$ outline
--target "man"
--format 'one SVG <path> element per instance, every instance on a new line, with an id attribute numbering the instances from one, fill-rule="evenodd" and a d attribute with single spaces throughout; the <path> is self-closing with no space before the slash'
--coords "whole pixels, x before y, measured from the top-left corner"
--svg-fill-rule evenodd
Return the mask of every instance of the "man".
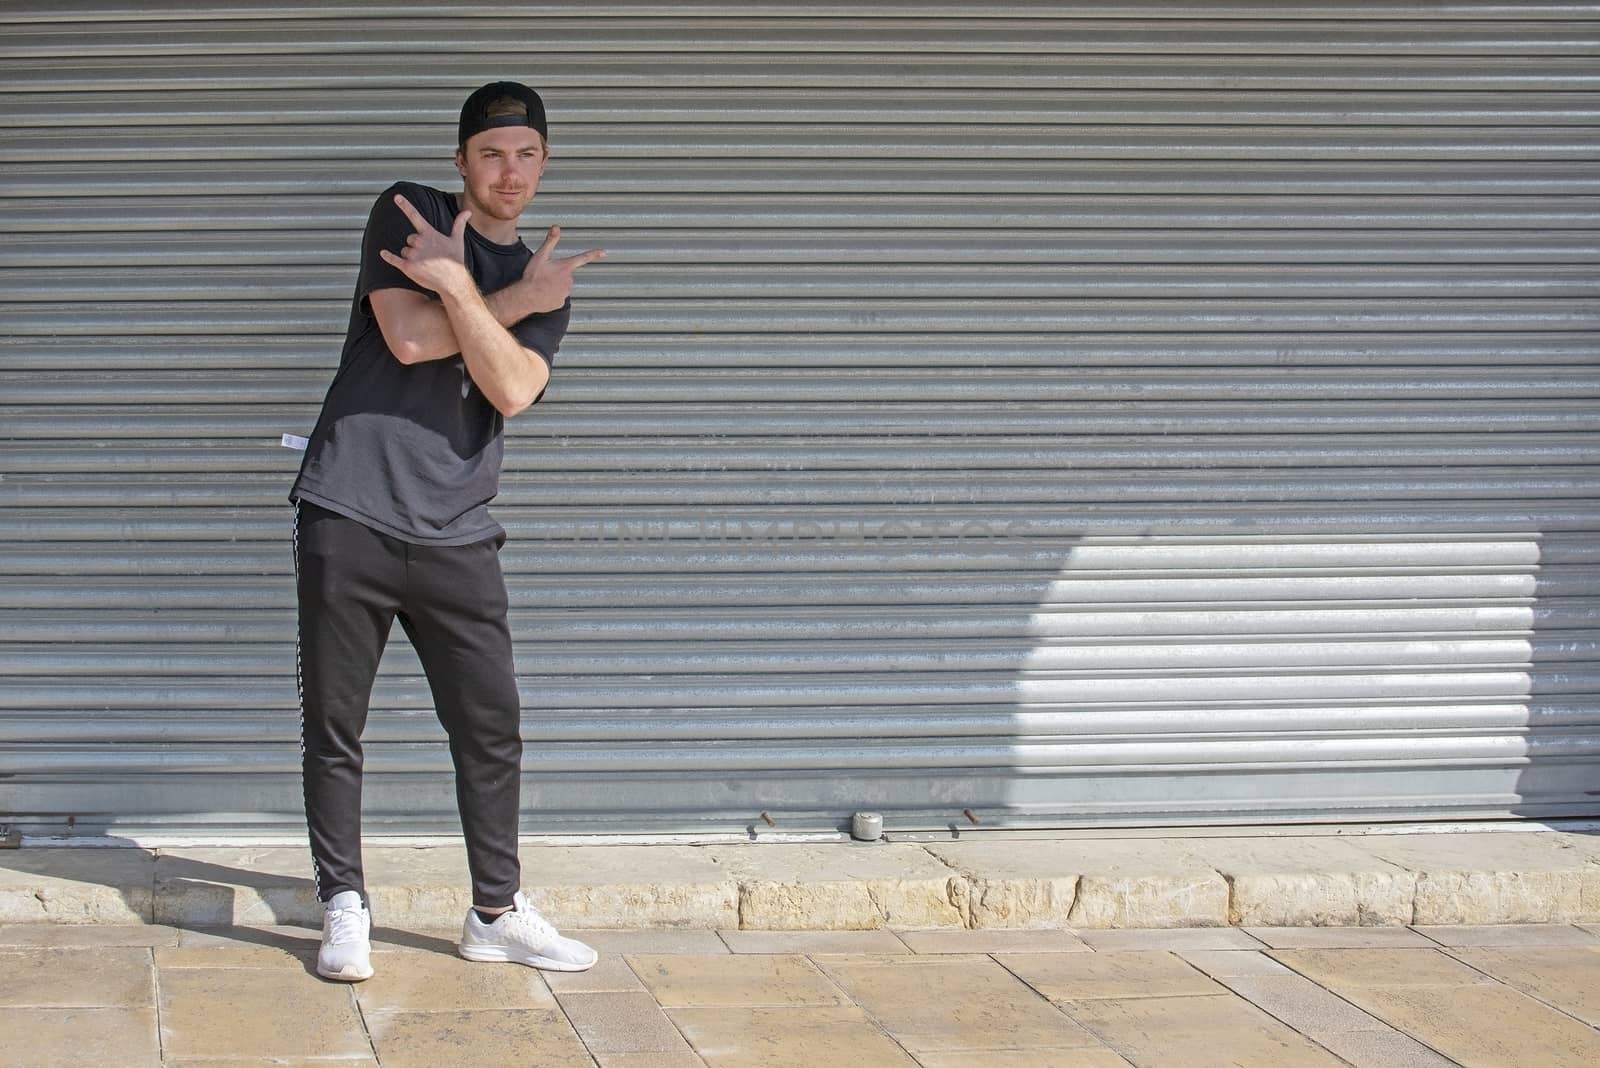
<path id="1" fill-rule="evenodd" d="M 541 397 L 569 318 L 573 271 L 605 254 L 600 249 L 557 259 L 558 228 L 552 226 L 536 253 L 517 238 L 518 218 L 534 195 L 549 158 L 547 121 L 539 94 L 516 82 L 495 82 L 472 93 L 461 112 L 455 161 L 465 187 L 459 196 L 403 181 L 381 195 L 368 218 L 345 346 L 294 488 L 304 792 L 316 890 L 326 909 L 317 969 L 326 978 L 355 981 L 371 977 L 370 924 L 360 846 L 362 734 L 375 673 L 393 621 L 398 619 L 422 662 L 449 744 L 474 896 L 459 947 L 462 957 L 576 972 L 594 965 L 593 949 L 558 934 L 521 894 L 517 847 L 521 750 L 520 710 L 498 553 L 506 535 L 486 507 L 497 492 L 505 422 Z"/>

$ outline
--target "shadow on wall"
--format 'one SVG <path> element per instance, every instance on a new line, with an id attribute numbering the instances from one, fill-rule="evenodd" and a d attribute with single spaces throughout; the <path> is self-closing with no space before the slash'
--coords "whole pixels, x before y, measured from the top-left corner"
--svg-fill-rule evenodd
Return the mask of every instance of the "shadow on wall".
<path id="1" fill-rule="evenodd" d="M 1523 665 L 1527 679 L 1527 720 L 1520 737 L 1518 773 L 1509 790 L 1508 809 L 1512 815 L 1533 819 L 1585 819 L 1600 816 L 1600 672 L 1596 672 L 1597 629 L 1600 625 L 1600 608 L 1596 608 L 1594 566 L 1599 554 L 1592 535 L 1581 532 L 1557 532 L 1541 538 L 1541 566 L 1535 577 L 1535 594 L 1528 604 L 1527 657 Z"/>

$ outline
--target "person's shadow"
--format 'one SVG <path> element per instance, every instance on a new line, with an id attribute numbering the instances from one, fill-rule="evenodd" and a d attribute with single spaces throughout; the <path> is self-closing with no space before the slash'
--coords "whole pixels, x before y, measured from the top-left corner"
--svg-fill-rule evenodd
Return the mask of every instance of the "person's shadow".
<path id="1" fill-rule="evenodd" d="M 310 879 L 266 870 L 236 867 L 130 844 L 124 847 L 85 849 L 30 848 L 0 851 L 0 868 L 37 879 L 34 896 L 46 904 L 57 881 L 101 886 L 115 892 L 129 921 L 140 917 L 145 922 L 206 936 L 205 943 L 237 943 L 275 950 L 296 958 L 313 977 L 320 936 L 322 908 Z M 374 944 L 456 955 L 454 940 L 407 929 L 375 926 L 371 933 Z M 111 903 L 103 897 L 96 908 L 103 922 Z M 14 922 L 28 922 L 25 913 Z M 242 892 L 251 900 L 240 903 Z"/>

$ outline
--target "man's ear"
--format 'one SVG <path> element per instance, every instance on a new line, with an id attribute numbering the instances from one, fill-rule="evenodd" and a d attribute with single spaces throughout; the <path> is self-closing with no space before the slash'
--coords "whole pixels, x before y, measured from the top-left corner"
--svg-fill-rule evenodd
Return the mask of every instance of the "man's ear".
<path id="1" fill-rule="evenodd" d="M 461 177 L 465 178 L 465 165 L 464 156 L 462 150 L 458 147 L 454 159 L 458 173 Z"/>

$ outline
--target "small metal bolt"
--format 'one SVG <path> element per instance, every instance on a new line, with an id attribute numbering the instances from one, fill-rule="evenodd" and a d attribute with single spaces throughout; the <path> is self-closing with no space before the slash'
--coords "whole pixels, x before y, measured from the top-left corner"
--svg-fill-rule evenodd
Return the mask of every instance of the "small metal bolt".
<path id="1" fill-rule="evenodd" d="M 972 824 L 977 825 L 981 822 L 976 814 L 975 815 L 972 809 L 968 808 L 962 810 L 965 816 Z"/>
<path id="2" fill-rule="evenodd" d="M 764 811 L 760 814 L 760 818 L 769 826 L 776 826 L 775 822 L 767 812 Z"/>

